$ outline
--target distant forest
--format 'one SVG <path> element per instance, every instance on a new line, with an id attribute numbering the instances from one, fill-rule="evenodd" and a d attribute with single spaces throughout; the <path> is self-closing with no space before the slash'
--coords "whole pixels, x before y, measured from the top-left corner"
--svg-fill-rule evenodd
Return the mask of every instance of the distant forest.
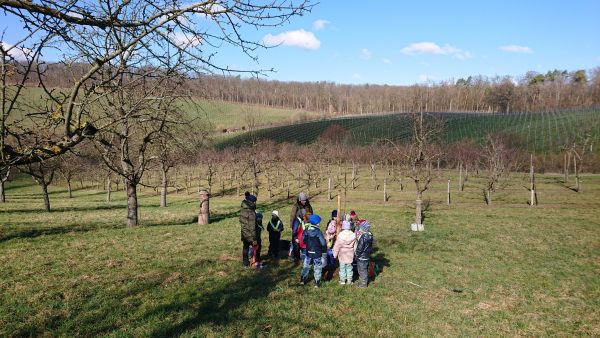
<path id="1" fill-rule="evenodd" d="M 594 107 L 600 106 L 600 66 L 592 70 L 556 70 L 540 73 L 531 71 L 516 79 L 507 76 L 501 77 L 472 76 L 455 80 L 406 86 L 378 85 L 358 85 L 338 84 L 331 82 L 287 82 L 235 76 L 203 75 L 190 79 L 186 87 L 192 95 L 207 99 L 320 112 L 331 116 L 353 114 L 365 114 L 385 112 L 410 112 L 419 111 L 442 112 L 492 112 L 501 113 L 561 110 Z M 54 63 L 41 66 L 44 85 L 48 87 L 72 87 L 75 79 L 88 69 L 88 65 L 79 64 L 69 65 Z M 39 86 L 39 77 L 28 79 L 27 86 Z"/>

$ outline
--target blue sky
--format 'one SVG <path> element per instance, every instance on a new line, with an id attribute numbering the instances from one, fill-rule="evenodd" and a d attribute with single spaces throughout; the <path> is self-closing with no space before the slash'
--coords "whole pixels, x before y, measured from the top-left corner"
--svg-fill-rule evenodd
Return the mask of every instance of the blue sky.
<path id="1" fill-rule="evenodd" d="M 313 34 L 320 43 L 318 48 L 310 44 L 304 47 L 282 46 L 260 53 L 260 65 L 276 68 L 277 72 L 268 76 L 273 79 L 300 81 L 332 81 L 341 83 L 413 84 L 429 79 L 439 81 L 479 74 L 489 76 L 501 75 L 520 76 L 529 70 L 544 72 L 554 69 L 591 69 L 600 65 L 600 1 L 380 1 L 341 1 L 325 0 L 316 6 L 311 14 L 293 20 L 291 24 L 272 30 L 271 35 L 302 29 Z M 329 22 L 318 30 L 314 25 L 318 19 Z"/>
<path id="2" fill-rule="evenodd" d="M 273 69 L 277 72 L 267 74 L 269 79 L 288 81 L 324 81 L 355 84 L 369 83 L 378 84 L 407 85 L 431 80 L 435 82 L 474 75 L 507 75 L 518 77 L 530 70 L 541 72 L 556 69 L 590 69 L 600 66 L 600 0 L 547 1 L 395 1 L 323 0 L 306 16 L 294 18 L 284 26 L 261 29 L 248 29 L 243 32 L 247 37 L 270 44 L 282 44 L 277 47 L 258 51 L 259 64 L 232 48 L 221 48 L 215 60 L 219 65 L 247 69 Z M 10 43 L 22 28 L 1 14 L 0 29 L 6 28 L 5 42 Z"/>

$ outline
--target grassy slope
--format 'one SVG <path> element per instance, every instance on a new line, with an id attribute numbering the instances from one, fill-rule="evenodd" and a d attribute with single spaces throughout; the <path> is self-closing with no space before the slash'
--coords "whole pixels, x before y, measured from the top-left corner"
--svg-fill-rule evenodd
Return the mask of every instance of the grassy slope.
<path id="1" fill-rule="evenodd" d="M 265 107 L 227 102 L 212 101 L 200 99 L 195 100 L 196 105 L 192 105 L 187 103 L 183 103 L 183 109 L 196 116 L 205 117 L 212 123 L 216 130 L 221 130 L 224 128 L 240 128 L 248 125 L 247 116 L 254 118 L 257 125 L 261 126 L 285 123 L 290 123 L 318 117 L 316 113 L 305 111 Z M 22 93 L 21 98 L 30 105 L 45 105 L 45 96 L 44 91 L 40 88 L 26 88 Z M 19 117 L 21 113 L 15 112 L 14 117 Z"/>
<path id="2" fill-rule="evenodd" d="M 483 140 L 488 133 L 495 132 L 504 132 L 516 136 L 524 149 L 538 152 L 551 150 L 557 150 L 571 137 L 580 135 L 583 129 L 588 128 L 595 140 L 600 140 L 600 111 L 584 111 L 579 112 L 520 114 L 501 115 L 479 114 L 446 113 L 440 115 L 446 122 L 443 138 L 445 142 L 450 143 L 466 138 L 471 138 L 477 141 Z M 302 144 L 313 143 L 329 125 L 337 124 L 346 129 L 351 139 L 358 144 L 367 144 L 381 139 L 406 140 L 410 135 L 410 123 L 409 116 L 405 114 L 400 115 L 364 116 L 329 120 L 313 121 L 293 125 L 269 128 L 257 131 L 255 137 L 272 139 L 278 142 L 294 142 Z M 250 135 L 245 134 L 222 142 L 221 147 L 238 144 Z"/>
<path id="3" fill-rule="evenodd" d="M 54 213 L 43 213 L 38 189 L 23 178 L 8 185 L 8 202 L 0 205 L 0 303 L 0 336 L 48 334 L 70 336 L 162 336 L 182 333 L 186 336 L 278 335 L 383 336 L 411 336 L 600 335 L 600 216 L 600 176 L 585 176 L 583 193 L 575 193 L 563 186 L 557 176 L 538 177 L 540 206 L 532 209 L 525 204 L 528 195 L 522 175 L 514 175 L 508 187 L 495 195 L 495 205 L 486 208 L 481 199 L 482 180 L 472 177 L 467 183 L 467 191 L 453 194 L 454 205 L 445 205 L 445 177 L 441 177 L 426 197 L 432 201 L 426 216 L 426 232 L 416 234 L 407 230 L 413 218 L 412 191 L 400 192 L 397 182 L 390 184 L 391 200 L 384 205 L 380 191 L 371 191 L 368 177 L 363 177 L 357 190 L 348 192 L 348 206 L 373 223 L 377 251 L 373 256 L 386 267 L 366 291 L 327 282 L 321 290 L 297 286 L 300 268 L 283 261 L 278 267 L 272 264 L 260 272 L 241 269 L 237 196 L 215 197 L 211 201 L 214 222 L 207 226 L 194 225 L 198 204 L 194 195 L 171 194 L 169 208 L 158 208 L 158 198 L 149 190 L 143 191 L 141 215 L 143 226 L 137 229 L 122 228 L 125 219 L 124 192 L 113 193 L 114 201 L 106 204 L 102 191 L 78 190 L 70 201 L 62 187 L 51 188 Z M 261 210 L 279 209 L 284 216 L 290 212 L 289 203 L 258 200 Z M 335 206 L 321 194 L 314 198 L 313 207 L 323 216 Z"/>

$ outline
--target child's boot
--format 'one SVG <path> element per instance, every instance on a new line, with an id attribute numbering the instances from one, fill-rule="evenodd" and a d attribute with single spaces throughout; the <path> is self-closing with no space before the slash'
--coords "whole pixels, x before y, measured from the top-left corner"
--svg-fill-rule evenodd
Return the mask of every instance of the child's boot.
<path id="1" fill-rule="evenodd" d="M 320 288 L 321 286 L 321 281 L 319 280 L 317 281 L 315 281 L 315 288 Z"/>

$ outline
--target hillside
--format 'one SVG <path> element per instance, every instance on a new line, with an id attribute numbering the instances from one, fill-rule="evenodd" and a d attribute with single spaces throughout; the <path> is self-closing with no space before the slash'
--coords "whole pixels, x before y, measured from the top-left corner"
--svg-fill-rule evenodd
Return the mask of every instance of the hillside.
<path id="1" fill-rule="evenodd" d="M 503 133 L 511 135 L 512 141 L 523 149 L 538 152 L 551 152 L 558 151 L 563 144 L 574 137 L 587 133 L 591 134 L 593 140 L 600 140 L 600 110 L 583 110 L 579 111 L 537 113 L 503 114 L 467 113 L 441 113 L 433 114 L 444 120 L 445 126 L 442 137 L 444 143 L 452 143 L 465 138 L 479 142 L 491 133 Z M 287 142 L 302 144 L 309 144 L 318 139 L 329 126 L 337 125 L 343 128 L 349 141 L 356 144 L 368 144 L 383 140 L 405 141 L 410 137 L 410 114 L 392 114 L 346 117 L 306 122 L 283 126 L 257 130 L 251 134 L 247 133 L 222 141 L 218 146 L 222 148 L 238 145 L 245 142 L 251 137 L 258 139 L 271 139 L 278 143 Z"/>
<path id="2" fill-rule="evenodd" d="M 214 129 L 219 131 L 235 129 L 240 129 L 247 126 L 251 120 L 257 126 L 263 126 L 293 123 L 317 118 L 318 113 L 303 110 L 266 107 L 256 105 L 206 99 L 195 97 L 190 101 L 182 102 L 181 107 L 191 115 L 207 119 L 211 124 Z M 20 99 L 24 111 L 35 110 L 35 107 L 44 107 L 46 104 L 46 97 L 44 92 L 41 88 L 33 87 L 28 87 L 22 93 Z M 20 111 L 15 111 L 8 121 L 18 119 L 22 117 Z"/>

